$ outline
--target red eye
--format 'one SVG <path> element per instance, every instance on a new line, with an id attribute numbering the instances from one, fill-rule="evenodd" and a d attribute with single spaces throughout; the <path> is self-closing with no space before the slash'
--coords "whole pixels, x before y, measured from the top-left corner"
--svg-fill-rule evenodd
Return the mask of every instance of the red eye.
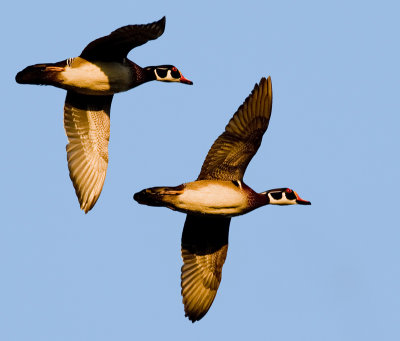
<path id="1" fill-rule="evenodd" d="M 291 193 L 293 191 L 291 189 L 287 188 L 286 191 L 287 193 Z"/>
<path id="2" fill-rule="evenodd" d="M 172 71 L 177 71 L 177 69 L 178 68 L 174 67 L 173 66 Z"/>

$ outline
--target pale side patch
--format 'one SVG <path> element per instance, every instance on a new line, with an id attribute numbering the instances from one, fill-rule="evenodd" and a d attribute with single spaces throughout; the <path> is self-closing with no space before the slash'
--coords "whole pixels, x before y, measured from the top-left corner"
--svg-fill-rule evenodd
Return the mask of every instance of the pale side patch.
<path id="1" fill-rule="evenodd" d="M 107 95 L 128 90 L 130 87 L 130 72 L 129 68 L 119 63 L 93 63 L 80 59 L 78 63 L 74 61 L 70 66 L 65 67 L 65 69 L 61 74 L 62 83 L 68 88 L 75 88 L 74 90 L 85 94 L 102 95 Z"/>
<path id="2" fill-rule="evenodd" d="M 224 185 L 224 183 L 208 183 L 204 186 L 200 186 L 195 183 L 187 183 L 183 194 L 179 196 L 178 200 L 174 203 L 179 209 L 201 213 L 208 214 L 236 215 L 244 213 L 248 210 L 248 204 L 246 195 L 233 185 Z"/>

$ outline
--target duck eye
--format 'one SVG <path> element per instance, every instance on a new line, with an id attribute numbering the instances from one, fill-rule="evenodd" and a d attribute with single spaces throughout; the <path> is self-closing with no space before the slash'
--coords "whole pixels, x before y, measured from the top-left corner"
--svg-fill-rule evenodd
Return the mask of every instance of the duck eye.
<path id="1" fill-rule="evenodd" d="M 291 193 L 293 191 L 291 189 L 287 188 L 286 191 L 286 193 Z"/>
<path id="2" fill-rule="evenodd" d="M 157 69 L 157 73 L 160 78 L 165 78 L 167 75 L 167 70 L 165 69 Z"/>
<path id="3" fill-rule="evenodd" d="M 294 192 L 292 191 L 294 190 L 289 190 L 291 189 L 287 190 L 286 191 L 286 197 L 288 200 L 292 200 L 296 199 L 296 196 Z"/>
<path id="4" fill-rule="evenodd" d="M 171 75 L 173 78 L 178 79 L 181 77 L 180 72 L 176 69 L 178 68 L 173 67 L 175 68 L 172 68 Z"/>

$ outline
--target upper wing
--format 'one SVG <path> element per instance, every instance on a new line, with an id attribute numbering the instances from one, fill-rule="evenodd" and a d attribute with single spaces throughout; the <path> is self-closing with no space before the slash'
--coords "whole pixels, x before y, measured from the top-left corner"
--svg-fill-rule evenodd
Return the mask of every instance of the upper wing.
<path id="1" fill-rule="evenodd" d="M 213 144 L 203 164 L 198 180 L 208 180 L 212 179 L 225 180 L 241 180 L 250 161 L 257 151 L 261 143 L 263 135 L 268 127 L 272 106 L 272 88 L 271 79 L 269 76 L 268 79 L 262 78 L 259 84 L 256 84 L 252 92 L 230 120 L 224 131 Z"/>
<path id="2" fill-rule="evenodd" d="M 159 20 L 159 21 L 143 25 L 130 25 L 119 28 L 108 35 L 97 39 L 88 44 L 79 57 L 92 61 L 120 61 L 127 56 L 130 50 L 144 44 L 150 40 L 156 39 L 163 34 L 165 27 L 165 17 Z"/>
<path id="3" fill-rule="evenodd" d="M 226 258 L 228 246 L 228 239 L 230 219 L 225 217 L 200 216 L 188 214 L 184 226 L 182 237 L 181 251 L 184 264 L 181 269 L 181 282 L 183 301 L 186 316 L 193 322 L 201 319 L 208 311 L 216 295 L 221 280 L 222 268 Z"/>
<path id="4" fill-rule="evenodd" d="M 68 90 L 64 108 L 64 126 L 69 142 L 66 147 L 69 171 L 81 208 L 86 213 L 94 206 L 102 190 L 106 174 L 108 163 L 108 145 L 110 133 L 110 109 L 113 96 L 94 96 L 78 94 Z"/>

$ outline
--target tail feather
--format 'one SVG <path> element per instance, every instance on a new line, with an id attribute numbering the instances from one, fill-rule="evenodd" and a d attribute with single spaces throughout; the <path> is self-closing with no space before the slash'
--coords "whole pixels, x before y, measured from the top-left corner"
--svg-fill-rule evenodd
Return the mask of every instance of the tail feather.
<path id="1" fill-rule="evenodd" d="M 54 66 L 54 64 L 35 64 L 37 65 L 28 66 L 23 70 L 17 73 L 15 78 L 17 83 L 22 84 L 27 84 L 48 85 L 53 85 L 57 78 L 58 73 L 64 69 L 61 67 Z"/>
<path id="2" fill-rule="evenodd" d="M 156 187 L 145 189 L 141 191 L 134 194 L 134 200 L 141 204 L 152 206 L 169 206 L 168 200 L 173 196 L 177 195 L 182 194 L 184 186 L 182 185 L 175 187 Z"/>

